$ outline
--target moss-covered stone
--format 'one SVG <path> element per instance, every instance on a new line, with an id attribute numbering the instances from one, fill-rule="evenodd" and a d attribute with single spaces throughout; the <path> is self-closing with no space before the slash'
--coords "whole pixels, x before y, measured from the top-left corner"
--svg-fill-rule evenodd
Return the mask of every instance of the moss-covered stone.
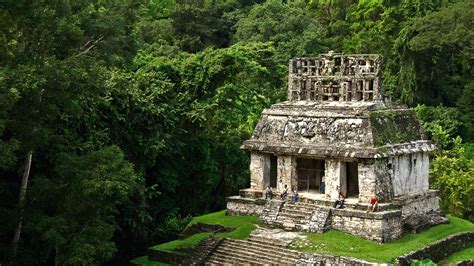
<path id="1" fill-rule="evenodd" d="M 416 117 L 414 110 L 388 110 L 384 111 L 378 111 L 369 113 L 374 141 L 374 145 L 378 147 L 389 144 L 396 144 L 419 140 L 423 139 L 423 132 L 420 124 Z"/>

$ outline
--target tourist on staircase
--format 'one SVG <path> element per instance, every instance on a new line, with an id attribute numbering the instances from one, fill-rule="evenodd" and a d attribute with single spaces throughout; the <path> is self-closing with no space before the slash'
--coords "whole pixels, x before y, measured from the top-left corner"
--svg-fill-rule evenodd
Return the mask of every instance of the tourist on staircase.
<path id="1" fill-rule="evenodd" d="M 286 200 L 286 198 L 288 195 L 288 188 L 286 184 L 284 185 L 284 189 L 280 195 L 280 196 L 282 200 Z"/>
<path id="2" fill-rule="evenodd" d="M 295 204 L 298 199 L 299 196 L 297 188 L 294 188 L 293 191 L 293 193 L 291 197 L 291 203 L 294 204 Z"/>
<path id="3" fill-rule="evenodd" d="M 273 193 L 272 188 L 269 184 L 269 187 L 268 185 L 265 191 L 265 199 L 271 198 L 270 199 L 270 200 L 273 199 Z"/>

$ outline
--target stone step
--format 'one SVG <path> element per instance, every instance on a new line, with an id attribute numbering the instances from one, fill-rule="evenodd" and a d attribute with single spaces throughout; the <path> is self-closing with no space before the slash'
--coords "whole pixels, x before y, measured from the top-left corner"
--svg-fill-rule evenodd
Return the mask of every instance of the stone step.
<path id="1" fill-rule="evenodd" d="M 285 227 L 289 227 L 291 228 L 297 225 L 302 225 L 309 224 L 309 219 L 307 220 L 297 220 L 289 218 L 281 218 L 283 219 L 279 219 L 275 224 L 276 225 L 280 225 Z"/>
<path id="2" fill-rule="evenodd" d="M 209 265 L 249 265 L 249 263 L 243 260 L 236 258 L 221 257 L 215 256 L 216 257 L 212 257 L 204 264 Z"/>
<path id="3" fill-rule="evenodd" d="M 283 251 L 283 252 L 287 250 L 286 246 L 280 245 L 275 245 L 266 243 L 256 242 L 241 240 L 235 240 L 231 242 L 231 245 L 243 246 L 246 247 L 250 246 L 263 249 L 267 249 L 277 251 Z M 230 244 L 228 243 L 230 242 L 223 243 L 227 245 Z"/>
<path id="4" fill-rule="evenodd" d="M 282 213 L 278 216 L 277 220 L 284 220 L 286 219 L 296 221 L 303 221 L 308 222 L 311 218 L 313 216 L 309 215 L 307 216 L 303 215 L 293 214 L 286 213 Z"/>
<path id="5" fill-rule="evenodd" d="M 295 252 L 292 252 L 287 249 L 282 248 L 278 247 L 268 246 L 264 246 L 256 243 L 234 242 L 228 242 L 221 244 L 220 248 L 221 247 L 244 250 L 253 253 L 260 254 L 266 256 L 285 257 L 297 259 L 299 258 L 299 254 Z"/>
<path id="6" fill-rule="evenodd" d="M 242 256 L 252 256 L 258 258 L 274 261 L 283 260 L 279 262 L 288 262 L 288 260 L 298 260 L 300 253 L 295 251 L 290 250 L 286 248 L 287 244 L 277 240 L 257 236 L 253 236 L 246 240 L 231 239 L 227 239 L 223 240 L 216 250 L 212 255 L 219 254 L 226 254 L 237 257 Z"/>
<path id="7" fill-rule="evenodd" d="M 224 253 L 216 252 L 216 257 L 212 259 L 215 260 L 228 260 L 226 261 L 238 260 L 239 262 L 255 264 L 286 264 L 290 263 L 294 264 L 298 261 L 295 259 L 289 259 L 284 257 L 278 258 L 265 257 L 260 255 L 261 256 L 255 256 L 257 255 L 251 253 L 235 252 L 231 256 L 227 255 Z"/>
<path id="8" fill-rule="evenodd" d="M 290 264 L 294 265 L 299 259 L 300 253 L 298 252 L 287 249 L 288 243 L 279 240 L 255 235 L 251 235 L 248 239 L 243 240 L 233 239 L 224 239 L 216 248 L 208 259 L 205 265 L 227 265 L 231 264 L 246 265 L 275 265 Z"/>
<path id="9" fill-rule="evenodd" d="M 292 255 L 296 255 L 300 254 L 298 252 L 294 252 L 292 251 L 287 248 L 287 244 L 283 245 L 278 245 L 266 243 L 263 243 L 258 240 L 257 241 L 239 240 L 233 240 L 229 241 L 225 241 L 220 245 L 225 245 L 241 247 L 246 248 L 251 247 L 257 249 L 257 250 L 267 252 L 265 251 L 270 251 L 273 253 L 277 252 L 278 253 L 282 253 Z"/>
<path id="10" fill-rule="evenodd" d="M 314 211 L 314 207 L 312 210 L 305 209 L 307 208 L 303 208 L 287 207 L 286 206 L 282 209 L 281 213 L 285 213 L 294 214 L 302 215 L 311 216 Z"/>
<path id="11" fill-rule="evenodd" d="M 288 213 L 282 212 L 278 215 L 278 219 L 286 219 L 284 218 L 295 220 L 309 220 L 311 217 L 311 215 L 299 214 L 295 213 L 291 213 L 287 212 Z"/>
<path id="12" fill-rule="evenodd" d="M 207 261 L 205 265 L 295 265 L 295 263 L 267 263 L 265 264 L 263 263 L 249 262 L 238 259 L 226 258 L 216 258 L 211 261 Z"/>
<path id="13" fill-rule="evenodd" d="M 246 263 L 272 264 L 276 264 L 280 263 L 285 262 L 284 258 L 280 259 L 271 258 L 267 256 L 263 256 L 259 254 L 252 253 L 243 251 L 238 249 L 224 248 L 220 247 L 214 252 L 213 256 L 216 256 L 217 259 L 221 259 L 236 260 Z"/>
<path id="14" fill-rule="evenodd" d="M 224 257 L 220 255 L 215 259 L 226 260 L 230 260 L 237 259 L 241 262 L 250 263 L 256 264 L 254 263 L 263 264 L 279 264 L 292 262 L 296 262 L 296 261 L 283 258 L 275 259 L 276 258 L 262 257 L 258 257 L 253 254 L 237 254 L 237 255 L 230 257 L 231 256 Z"/>
<path id="15" fill-rule="evenodd" d="M 250 242 L 259 243 L 266 245 L 277 246 L 284 248 L 285 248 L 289 245 L 284 242 L 277 239 L 268 238 L 256 235 L 249 235 L 251 236 L 247 239 L 246 240 Z"/>
<path id="16" fill-rule="evenodd" d="M 300 203 L 293 204 L 289 203 L 291 204 L 285 204 L 283 208 L 291 209 L 296 210 L 307 211 L 311 212 L 317 205 L 312 204 Z"/>

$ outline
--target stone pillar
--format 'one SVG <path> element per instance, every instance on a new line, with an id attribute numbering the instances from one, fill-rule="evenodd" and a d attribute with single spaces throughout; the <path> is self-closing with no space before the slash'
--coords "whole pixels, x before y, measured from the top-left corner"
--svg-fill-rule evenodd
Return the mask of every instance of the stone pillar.
<path id="1" fill-rule="evenodd" d="M 329 159 L 325 160 L 325 192 L 326 198 L 330 199 L 332 200 L 336 191 L 340 188 L 340 161 L 332 159 Z"/>
<path id="2" fill-rule="evenodd" d="M 269 177 L 270 167 L 270 156 L 262 153 L 253 152 L 251 153 L 250 170 L 251 174 L 250 179 L 250 185 L 251 189 L 258 190 L 263 190 L 265 187 L 265 177 Z"/>
<path id="3" fill-rule="evenodd" d="M 284 187 L 284 185 L 288 185 L 289 190 L 293 187 L 297 186 L 296 163 L 296 157 L 290 156 L 278 156 L 277 165 L 277 191 L 282 191 Z"/>
<path id="4" fill-rule="evenodd" d="M 342 161 L 338 161 L 339 165 L 340 181 L 340 192 L 341 192 L 346 195 L 347 195 L 348 186 L 347 181 L 347 171 L 348 171 L 346 162 Z"/>
<path id="5" fill-rule="evenodd" d="M 376 196 L 377 191 L 376 190 L 376 178 L 375 165 L 373 160 L 360 160 L 358 166 L 359 190 L 359 202 L 367 202 L 371 196 Z"/>

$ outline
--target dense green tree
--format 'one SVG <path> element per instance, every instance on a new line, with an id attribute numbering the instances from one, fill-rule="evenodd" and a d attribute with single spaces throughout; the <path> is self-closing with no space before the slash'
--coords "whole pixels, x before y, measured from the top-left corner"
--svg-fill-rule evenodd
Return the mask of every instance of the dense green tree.
<path id="1" fill-rule="evenodd" d="M 141 115 L 145 120 L 153 121 L 149 126 L 147 121 L 140 121 L 140 129 L 150 127 L 155 134 L 163 133 L 159 139 L 163 140 L 162 148 L 155 160 L 147 154 L 145 170 L 149 182 L 158 185 L 162 193 L 160 197 L 163 204 L 154 208 L 153 213 L 170 213 L 173 217 L 177 214 L 192 214 L 222 208 L 225 196 L 230 195 L 247 182 L 247 169 L 248 158 L 239 148 L 242 141 L 249 137 L 262 109 L 284 92 L 280 82 L 274 75 L 275 62 L 271 60 L 274 50 L 267 44 L 253 43 L 245 45 L 237 45 L 224 49 L 208 49 L 194 55 L 187 54 L 171 59 L 159 56 L 155 57 L 141 54 L 136 63 L 139 68 L 133 73 L 129 82 L 138 89 L 153 94 L 148 102 L 162 114 L 162 120 Z M 142 150 L 139 143 L 129 146 L 142 153 L 152 147 L 147 143 Z M 162 80 L 167 80 L 165 90 L 153 87 L 162 84 Z M 120 126 L 120 131 L 126 130 L 127 127 Z M 119 91 L 127 91 L 114 85 Z M 141 101 L 138 107 L 143 108 Z M 135 131 L 134 136 L 141 133 Z"/>
<path id="2" fill-rule="evenodd" d="M 233 38 L 234 42 L 247 42 L 251 41 L 266 42 L 273 42 L 277 50 L 277 57 L 281 64 L 286 64 L 291 57 L 316 55 L 327 49 L 324 40 L 325 28 L 321 26 L 315 18 L 311 16 L 307 9 L 304 1 L 288 1 L 287 3 L 277 0 L 271 0 L 259 5 L 255 5 L 245 18 L 240 19 L 236 25 L 236 32 Z"/>
<path id="3" fill-rule="evenodd" d="M 441 199 L 440 204 L 442 208 L 452 214 L 474 221 L 474 199 L 472 196 L 474 192 L 474 161 L 471 156 L 467 153 L 466 146 L 461 143 L 461 139 L 459 137 L 453 140 L 453 149 L 448 151 L 440 151 L 432 161 L 430 172 L 430 178 L 433 186 L 441 191 Z"/>
<path id="4" fill-rule="evenodd" d="M 131 164 L 125 160 L 122 152 L 116 145 L 78 155 L 64 153 L 57 156 L 57 162 L 51 175 L 47 177 L 37 176 L 33 180 L 30 193 L 30 199 L 27 211 L 27 221 L 25 230 L 30 242 L 40 248 L 40 255 L 35 260 L 24 264 L 34 263 L 51 262 L 62 265 L 85 265 L 102 264 L 111 258 L 117 249 L 112 239 L 115 230 L 118 225 L 115 218 L 119 205 L 128 201 L 131 196 L 136 193 L 142 193 L 142 179 L 136 175 Z"/>
<path id="5" fill-rule="evenodd" d="M 416 18 L 406 29 L 404 47 L 404 52 L 414 56 L 402 57 L 404 61 L 412 65 L 415 69 L 413 95 L 421 102 L 432 104 L 442 103 L 448 106 L 459 106 L 468 114 L 472 111 L 473 101 L 472 87 L 473 81 L 473 69 L 472 71 L 474 35 L 472 28 L 474 13 L 474 4 L 470 1 L 461 1 L 449 5 L 435 12 L 429 13 L 425 16 Z M 467 139 L 472 140 L 474 134 L 471 115 L 461 117 L 466 125 L 463 136 Z"/>
<path id="6" fill-rule="evenodd" d="M 5 227 L 0 234 L 2 245 L 1 259 L 5 262 L 10 253 L 10 242 L 13 237 L 13 254 L 18 244 L 23 256 L 18 256 L 17 260 L 30 259 L 39 256 L 40 244 L 29 241 L 39 232 L 26 231 L 22 236 L 22 229 L 32 227 L 31 221 L 27 219 L 32 211 L 40 211 L 42 207 L 36 205 L 30 206 L 28 193 L 29 184 L 41 176 L 52 178 L 52 170 L 57 163 L 57 156 L 63 152 L 69 152 L 91 148 L 79 141 L 87 137 L 70 134 L 76 129 L 66 122 L 84 114 L 80 104 L 82 100 L 94 94 L 101 84 L 104 65 L 123 65 L 130 61 L 134 48 L 134 41 L 128 34 L 132 28 L 126 25 L 133 21 L 133 3 L 124 2 L 116 5 L 112 4 L 85 1 L 48 3 L 40 2 L 17 1 L 2 4 L 0 12 L 1 33 L 0 42 L 1 49 L 0 56 L 0 81 L 2 85 L 1 101 L 5 103 L 1 111 L 1 143 L 4 148 L 0 157 L 4 162 L 1 173 L 2 213 L 7 213 Z M 102 243 L 91 240 L 91 248 Z M 92 150 L 102 148 L 96 145 Z M 33 255 L 23 257 L 24 253 Z M 29 177 L 30 170 L 33 176 Z M 18 191 L 20 200 L 18 204 Z"/>
<path id="7" fill-rule="evenodd" d="M 448 107 L 440 106 L 432 107 L 424 105 L 418 105 L 415 110 L 416 110 L 417 116 L 421 121 L 422 125 L 429 137 L 431 139 L 438 145 L 442 148 L 447 149 L 452 148 L 453 142 L 453 138 L 461 134 L 462 130 L 461 114 L 456 108 L 452 107 Z"/>

